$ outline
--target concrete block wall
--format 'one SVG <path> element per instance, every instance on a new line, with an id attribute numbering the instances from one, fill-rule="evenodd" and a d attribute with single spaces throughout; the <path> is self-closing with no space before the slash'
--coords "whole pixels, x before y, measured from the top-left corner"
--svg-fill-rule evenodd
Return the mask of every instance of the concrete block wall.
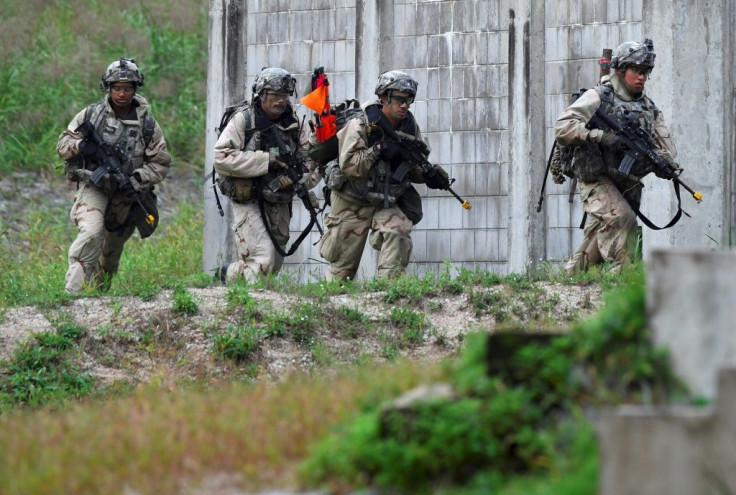
<path id="1" fill-rule="evenodd" d="M 599 439 L 601 463 L 598 494 L 603 495 L 718 495 L 735 493 L 736 487 L 736 452 L 733 448 L 733 439 L 736 434 L 736 423 L 733 409 L 736 405 L 736 368 L 727 368 L 719 371 L 717 398 L 713 406 L 696 408 L 681 406 L 657 407 L 623 406 L 597 419 L 596 429 Z"/>
<path id="2" fill-rule="evenodd" d="M 569 94 L 598 81 L 600 52 L 631 39 L 654 38 L 658 64 L 647 90 L 662 109 L 680 149 L 680 161 L 686 169 L 686 177 L 706 195 L 706 201 L 698 206 L 684 198 L 686 209 L 697 218 L 683 219 L 676 229 L 658 234 L 645 229 L 645 250 L 652 246 L 698 246 L 728 243 L 736 207 L 736 185 L 731 163 L 735 145 L 732 117 L 735 99 L 732 36 L 735 9 L 728 0 L 703 3 L 693 0 L 546 0 L 542 2 L 510 0 L 211 0 L 210 68 L 208 98 L 208 150 L 214 143 L 213 129 L 226 102 L 248 95 L 256 74 L 264 66 L 282 66 L 296 74 L 300 96 L 304 95 L 313 67 L 324 66 L 332 81 L 331 96 L 334 103 L 348 97 L 370 100 L 377 76 L 387 69 L 403 69 L 419 80 L 419 93 L 412 109 L 433 150 L 430 160 L 443 166 L 457 179 L 454 189 L 473 204 L 467 212 L 449 194 L 420 187 L 425 215 L 413 234 L 414 248 L 410 269 L 419 273 L 439 270 L 447 259 L 456 267 L 491 269 L 500 273 L 521 272 L 541 260 L 562 261 L 570 255 L 581 238 L 582 209 L 576 193 L 569 203 L 570 182 L 558 186 L 548 180 L 543 212 L 534 211 L 553 138 L 552 123 L 569 102 Z M 214 260 L 232 256 L 226 231 L 206 189 L 204 269 L 212 268 Z M 663 181 L 648 181 L 643 211 L 659 222 L 675 211 L 670 183 Z M 305 241 L 298 253 L 287 260 L 286 267 L 304 281 L 322 278 L 325 267 L 316 247 Z M 373 277 L 377 255 L 367 246 L 361 265 L 360 277 Z M 300 204 L 294 204 L 293 238 L 307 222 Z M 687 71 L 673 63 L 680 52 L 686 53 Z M 307 109 L 297 107 L 297 113 L 307 116 Z"/>

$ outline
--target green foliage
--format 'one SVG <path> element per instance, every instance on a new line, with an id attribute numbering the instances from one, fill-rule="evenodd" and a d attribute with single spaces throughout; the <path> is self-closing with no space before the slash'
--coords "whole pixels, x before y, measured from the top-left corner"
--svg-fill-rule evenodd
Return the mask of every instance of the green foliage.
<path id="1" fill-rule="evenodd" d="M 488 334 L 469 335 L 461 357 L 451 369 L 450 380 L 457 395 L 454 399 L 415 403 L 410 409 L 396 409 L 386 405 L 375 405 L 350 424 L 346 424 L 318 445 L 302 467 L 301 475 L 312 484 L 336 480 L 349 486 L 374 485 L 403 493 L 422 493 L 439 484 L 471 483 L 482 493 L 493 492 L 514 473 L 549 476 L 550 467 L 565 467 L 565 459 L 588 456 L 593 459 L 581 464 L 587 474 L 596 469 L 589 428 L 578 420 L 572 428 L 562 419 L 581 417 L 580 409 L 592 404 L 614 404 L 624 399 L 665 401 L 680 391 L 664 354 L 652 346 L 645 323 L 643 271 L 639 270 L 626 275 L 627 285 L 622 285 L 607 297 L 607 303 L 596 317 L 580 325 L 570 335 L 513 334 L 492 336 L 495 348 L 491 348 Z M 569 493 L 593 494 L 595 486 L 577 473 L 568 481 Z M 509 280 L 524 292 L 534 288 L 525 280 Z M 396 320 L 408 321 L 408 315 L 396 312 Z M 659 392 L 642 395 L 641 389 Z"/>
<path id="2" fill-rule="evenodd" d="M 646 291 L 643 269 L 626 273 L 628 284 L 607 294 L 602 307 L 595 317 L 577 324 L 571 337 L 575 343 L 575 359 L 585 367 L 592 388 L 616 398 L 639 400 L 643 393 L 659 403 L 669 396 L 686 393 L 683 385 L 671 369 L 669 356 L 665 349 L 654 347 L 646 325 L 646 310 L 645 301 Z M 605 395 L 599 400 L 606 400 Z"/>
<path id="3" fill-rule="evenodd" d="M 422 342 L 424 334 L 429 324 L 426 316 L 422 313 L 415 312 L 410 309 L 404 308 L 403 309 L 393 308 L 390 315 L 390 320 L 392 324 L 403 331 L 403 337 L 404 341 L 410 344 L 418 344 Z"/>
<path id="4" fill-rule="evenodd" d="M 67 269 L 67 251 L 76 233 L 68 224 L 68 210 L 64 207 L 44 212 L 28 209 L 27 228 L 16 233 L 12 242 L 6 244 L 0 238 L 0 281 L 4 289 L 0 294 L 0 306 L 37 305 L 44 307 L 54 307 L 68 303 L 74 297 L 64 293 L 64 275 Z M 114 279 L 108 295 L 135 295 L 145 300 L 152 299 L 163 289 L 182 286 L 186 280 L 201 279 L 201 247 L 203 216 L 202 210 L 199 206 L 181 202 L 174 216 L 163 219 L 156 232 L 151 238 L 142 241 L 136 234 L 126 243 L 119 270 Z M 100 293 L 94 289 L 90 288 L 82 292 L 81 296 L 94 296 Z M 18 249 L 16 245 L 24 245 L 25 249 Z"/>
<path id="5" fill-rule="evenodd" d="M 193 315 L 198 313 L 198 306 L 193 295 L 190 292 L 183 288 L 176 288 L 173 297 L 173 303 L 172 308 L 174 312 L 186 315 Z"/>
<path id="6" fill-rule="evenodd" d="M 34 334 L 33 338 L 16 349 L 9 361 L 0 361 L 0 411 L 20 405 L 35 407 L 51 403 L 60 402 L 70 397 L 81 397 L 92 391 L 94 381 L 87 373 L 81 373 L 73 358 L 74 347 L 86 333 L 84 329 L 74 324 L 68 319 L 60 319 L 53 322 L 54 330 Z"/>
<path id="7" fill-rule="evenodd" d="M 247 361 L 259 347 L 261 335 L 259 331 L 251 325 L 230 325 L 220 334 L 214 335 L 214 348 L 215 354 L 222 358 L 240 362 Z"/>
<path id="8" fill-rule="evenodd" d="M 170 150 L 179 167 L 188 163 L 197 168 L 202 164 L 204 140 L 207 27 L 206 4 L 192 0 L 148 2 L 130 1 L 122 9 L 110 9 L 108 4 L 94 0 L 79 1 L 60 0 L 20 9 L 2 9 L 6 27 L 0 35 L 6 54 L 0 64 L 0 124 L 5 131 L 0 143 L 0 173 L 4 174 L 16 170 L 53 170 L 60 162 L 54 151 L 57 139 L 76 113 L 103 96 L 98 90 L 100 78 L 109 63 L 122 55 L 135 57 L 145 77 L 145 84 L 141 91 L 153 108 L 154 114 L 164 130 Z"/>
<path id="9" fill-rule="evenodd" d="M 304 345 L 310 345 L 316 330 L 321 324 L 322 319 L 321 312 L 321 308 L 315 303 L 308 302 L 299 304 L 294 307 L 289 308 L 288 312 L 272 312 L 264 316 L 265 334 L 270 336 L 274 335 L 281 336 L 290 336 L 298 343 Z"/>

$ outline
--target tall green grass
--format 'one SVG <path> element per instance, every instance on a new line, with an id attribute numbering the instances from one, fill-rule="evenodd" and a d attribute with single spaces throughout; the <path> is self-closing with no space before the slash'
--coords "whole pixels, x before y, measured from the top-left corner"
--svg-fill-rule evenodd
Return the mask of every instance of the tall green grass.
<path id="1" fill-rule="evenodd" d="M 27 229 L 15 233 L 12 241 L 0 239 L 0 277 L 3 287 L 0 297 L 0 307 L 24 305 L 54 306 L 69 301 L 72 297 L 64 293 L 64 278 L 67 268 L 67 251 L 76 234 L 76 229 L 70 225 L 66 209 L 58 208 L 44 212 L 28 209 Z M 155 234 L 146 240 L 141 240 L 136 232 L 127 243 L 121 259 L 119 270 L 107 295 L 138 295 L 145 299 L 154 296 L 163 288 L 172 288 L 182 285 L 201 285 L 204 281 L 209 284 L 211 277 L 201 273 L 201 252 L 203 225 L 203 211 L 198 205 L 182 202 L 173 217 L 162 220 Z M 92 296 L 100 294 L 90 289 L 82 295 Z"/>
<path id="2" fill-rule="evenodd" d="M 0 176 L 15 171 L 52 170 L 61 163 L 55 152 L 56 141 L 74 115 L 89 104 L 102 98 L 98 83 L 108 64 L 122 56 L 135 57 L 145 77 L 145 85 L 140 91 L 151 103 L 154 114 L 162 126 L 177 166 L 188 164 L 201 169 L 204 155 L 204 136 L 207 39 L 207 3 L 197 0 L 131 1 L 113 4 L 96 0 L 30 0 L 23 2 L 0 0 L 3 23 L 0 38 L 5 54 L 0 63 L 0 126 L 4 130 L 0 139 Z"/>

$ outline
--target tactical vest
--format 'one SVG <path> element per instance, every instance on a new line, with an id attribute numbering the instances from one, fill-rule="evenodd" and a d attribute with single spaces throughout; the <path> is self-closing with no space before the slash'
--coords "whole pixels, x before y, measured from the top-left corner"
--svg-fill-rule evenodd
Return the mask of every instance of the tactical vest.
<path id="1" fill-rule="evenodd" d="M 216 181 L 222 194 L 236 202 L 243 203 L 255 199 L 255 187 L 261 188 L 264 200 L 274 203 L 290 203 L 293 199 L 295 193 L 291 191 L 281 191 L 273 192 L 266 185 L 276 178 L 275 174 L 269 172 L 265 175 L 256 179 L 217 175 Z M 240 151 L 270 151 L 276 144 L 270 142 L 269 136 L 264 134 L 261 130 L 256 128 L 255 113 L 249 104 L 244 104 L 239 111 L 243 115 L 245 123 L 243 146 Z M 300 128 L 298 120 L 295 118 L 285 128 L 280 123 L 274 124 L 278 129 L 286 145 L 292 150 L 299 150 Z"/>
<path id="2" fill-rule="evenodd" d="M 576 177 L 584 182 L 595 182 L 603 176 L 608 176 L 618 182 L 625 181 L 635 182 L 649 173 L 652 169 L 648 161 L 643 159 L 636 162 L 627 178 L 618 172 L 618 168 L 625 154 L 625 150 L 621 150 L 614 153 L 607 152 L 601 153 L 600 147 L 596 144 L 589 144 L 576 147 L 573 152 L 572 169 Z M 626 101 L 616 98 L 611 84 L 600 84 L 594 87 L 601 100 L 601 107 L 605 113 L 611 116 L 624 126 L 629 118 L 637 121 L 641 128 L 651 136 L 655 136 L 655 122 L 659 112 L 652 100 L 646 95 L 634 101 Z M 602 129 L 608 131 L 611 129 Z"/>
<path id="3" fill-rule="evenodd" d="M 156 119 L 147 111 L 142 120 L 138 119 L 134 121 L 126 120 L 120 120 L 106 111 L 107 105 L 103 102 L 98 102 L 88 107 L 84 119 L 92 122 L 104 142 L 113 146 L 117 145 L 123 151 L 125 159 L 121 164 L 124 171 L 130 176 L 135 170 L 143 166 L 145 155 L 145 151 L 152 138 Z"/>
<path id="4" fill-rule="evenodd" d="M 402 195 L 412 186 L 408 174 L 400 183 L 393 178 L 393 172 L 402 163 L 400 158 L 395 159 L 393 163 L 380 158 L 370 169 L 366 178 L 348 178 L 343 176 L 336 161 L 332 163 L 326 181 L 330 187 L 342 194 L 366 203 L 378 206 L 394 206 Z M 380 131 L 373 131 L 373 126 L 364 110 L 356 116 L 361 121 L 361 125 L 369 127 L 365 130 L 368 141 L 367 146 L 371 147 L 385 139 Z M 397 132 L 402 138 L 416 139 L 416 125 L 413 115 L 409 112 Z M 337 174 L 338 179 L 332 175 Z"/>

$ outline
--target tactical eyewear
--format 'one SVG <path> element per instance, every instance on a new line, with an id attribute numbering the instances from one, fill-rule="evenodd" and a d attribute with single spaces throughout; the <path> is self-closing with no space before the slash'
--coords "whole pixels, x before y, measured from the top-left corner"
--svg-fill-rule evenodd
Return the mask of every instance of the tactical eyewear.
<path id="1" fill-rule="evenodd" d="M 414 96 L 405 96 L 407 97 L 399 96 L 395 96 L 391 95 L 390 99 L 392 103 L 395 102 L 400 106 L 405 104 L 410 105 L 412 104 L 414 100 Z"/>
<path id="2" fill-rule="evenodd" d="M 635 72 L 637 74 L 643 76 L 648 76 L 652 73 L 652 69 L 651 67 L 641 66 L 629 66 L 628 68 Z"/>

